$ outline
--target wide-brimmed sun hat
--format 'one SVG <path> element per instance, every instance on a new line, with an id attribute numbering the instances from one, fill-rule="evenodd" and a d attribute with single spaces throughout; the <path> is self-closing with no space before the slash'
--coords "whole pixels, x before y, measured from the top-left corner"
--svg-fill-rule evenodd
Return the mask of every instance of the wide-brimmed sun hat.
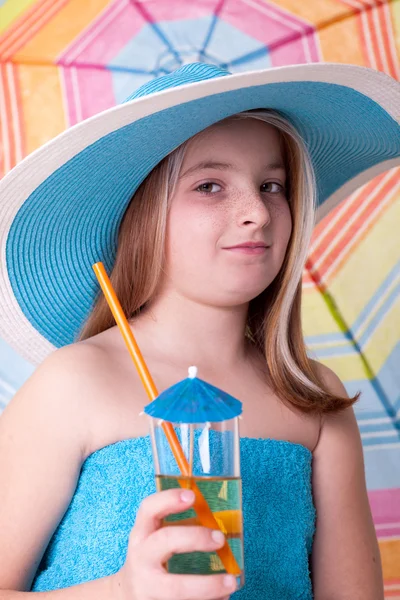
<path id="1" fill-rule="evenodd" d="M 303 137 L 311 155 L 318 187 L 318 218 L 322 217 L 354 190 L 378 174 L 400 164 L 400 84 L 385 74 L 368 68 L 349 65 L 324 63 L 289 66 L 236 74 L 202 63 L 193 63 L 145 84 L 122 104 L 107 110 L 70 128 L 28 156 L 0 181 L 0 336 L 28 361 L 36 365 L 56 348 L 72 343 L 90 313 L 99 289 L 91 264 L 101 261 L 110 272 L 115 258 L 118 229 L 125 210 L 134 192 L 158 162 L 183 142 L 212 124 L 238 112 L 260 108 L 275 109 L 287 117 Z"/>

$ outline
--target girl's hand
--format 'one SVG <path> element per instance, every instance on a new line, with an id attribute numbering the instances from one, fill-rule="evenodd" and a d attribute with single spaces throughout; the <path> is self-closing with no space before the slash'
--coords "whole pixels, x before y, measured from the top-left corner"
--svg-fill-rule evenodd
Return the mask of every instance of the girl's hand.
<path id="1" fill-rule="evenodd" d="M 224 534 L 199 526 L 185 526 L 161 527 L 162 520 L 166 515 L 182 512 L 194 504 L 194 494 L 191 490 L 173 489 L 154 494 L 144 500 L 139 509 L 134 527 L 131 531 L 126 561 L 123 567 L 114 577 L 120 600 L 217 600 L 227 598 L 236 588 L 235 577 L 226 574 L 210 575 L 187 575 L 169 574 L 163 564 L 175 554 L 197 551 L 214 551 L 224 545 Z"/>

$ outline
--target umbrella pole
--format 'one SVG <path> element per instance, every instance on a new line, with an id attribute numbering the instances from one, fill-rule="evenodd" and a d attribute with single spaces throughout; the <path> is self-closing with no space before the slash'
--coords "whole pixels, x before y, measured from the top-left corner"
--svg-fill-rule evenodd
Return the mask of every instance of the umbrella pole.
<path id="1" fill-rule="evenodd" d="M 189 444 L 189 478 L 191 479 L 193 476 L 193 464 L 194 442 L 194 427 L 193 423 L 190 423 L 189 428 L 190 433 Z M 189 481 L 189 486 L 191 489 L 191 481 Z"/>

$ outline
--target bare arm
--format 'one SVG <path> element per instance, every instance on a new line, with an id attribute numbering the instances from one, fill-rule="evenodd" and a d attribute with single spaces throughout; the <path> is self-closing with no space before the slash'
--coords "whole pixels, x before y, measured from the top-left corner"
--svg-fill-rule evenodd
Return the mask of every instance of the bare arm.
<path id="1" fill-rule="evenodd" d="M 352 408 L 341 413 L 325 417 L 317 447 L 314 452 L 313 473 L 313 486 L 317 515 L 317 526 L 313 549 L 312 566 L 315 600 L 383 600 L 383 586 L 380 554 L 368 500 L 365 479 L 362 445 L 356 420 Z M 344 386 L 333 372 L 319 364 L 322 374 L 329 388 L 335 393 L 346 395 Z"/>
<path id="2" fill-rule="evenodd" d="M 89 416 L 85 406 L 85 395 L 89 394 L 90 380 L 90 366 L 99 359 L 93 355 L 93 348 L 82 347 L 67 347 L 54 353 L 40 366 L 14 397 L 0 418 L 0 600 L 24 598 L 31 585 L 41 559 L 51 537 L 67 508 L 75 489 L 82 462 L 85 457 Z M 39 594 L 46 598 L 103 598 L 110 597 L 111 577 L 60 591 Z"/>
<path id="3" fill-rule="evenodd" d="M 35 595 L 38 599 L 42 600 L 119 600 L 118 583 L 115 576 L 111 576 L 92 581 L 72 587 L 46 592 L 23 592 L 11 590 L 0 590 L 0 600 L 28 600 L 28 595 Z"/>

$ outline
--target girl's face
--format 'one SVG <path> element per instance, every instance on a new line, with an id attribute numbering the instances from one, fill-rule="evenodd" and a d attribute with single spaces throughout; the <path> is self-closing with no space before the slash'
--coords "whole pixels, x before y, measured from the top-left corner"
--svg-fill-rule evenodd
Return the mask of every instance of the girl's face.
<path id="1" fill-rule="evenodd" d="M 167 227 L 166 270 L 166 285 L 168 289 L 198 302 L 215 306 L 236 306 L 248 302 L 262 292 L 278 274 L 284 259 L 292 228 L 291 216 L 285 190 L 285 171 L 279 133 L 274 127 L 253 118 L 214 125 L 189 141 L 176 188 L 171 201 Z M 247 243 L 258 247 L 236 247 Z"/>

